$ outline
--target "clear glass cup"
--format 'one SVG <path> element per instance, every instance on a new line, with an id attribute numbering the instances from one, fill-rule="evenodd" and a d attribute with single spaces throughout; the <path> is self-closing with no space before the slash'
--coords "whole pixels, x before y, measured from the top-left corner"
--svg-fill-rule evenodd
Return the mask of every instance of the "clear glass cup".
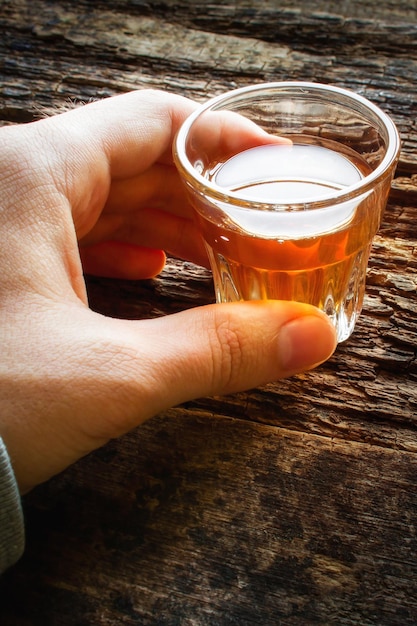
<path id="1" fill-rule="evenodd" d="M 347 339 L 352 332 L 362 307 L 367 267 L 372 240 L 379 227 L 388 196 L 400 149 L 399 135 L 393 121 L 373 103 L 351 91 L 318 83 L 282 82 L 255 85 L 238 89 L 213 98 L 198 108 L 183 124 L 177 135 L 174 146 L 174 160 L 186 187 L 210 259 L 217 302 L 261 299 L 292 300 L 309 303 L 326 312 L 336 327 L 338 342 Z"/>

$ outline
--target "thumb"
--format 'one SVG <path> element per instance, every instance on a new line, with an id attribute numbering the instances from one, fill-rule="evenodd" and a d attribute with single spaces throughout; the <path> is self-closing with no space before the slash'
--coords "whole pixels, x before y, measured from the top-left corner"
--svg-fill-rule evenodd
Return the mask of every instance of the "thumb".
<path id="1" fill-rule="evenodd" d="M 330 357 L 336 346 L 336 338 L 334 328 L 327 316 L 312 306 L 295 302 L 281 301 L 251 302 L 217 304 L 196 308 L 173 315 L 146 321 L 146 358 L 148 380 L 146 384 L 148 391 L 143 407 L 147 409 L 145 418 L 167 408 L 197 397 L 227 394 L 262 385 L 315 367 Z M 139 369 L 134 377 L 136 381 L 143 380 L 143 334 L 137 335 L 141 322 L 131 322 L 132 343 L 140 342 L 139 352 L 141 356 L 136 365 Z M 140 395 L 143 399 L 143 384 Z"/>
<path id="2" fill-rule="evenodd" d="M 25 492 L 112 438 L 122 434 L 161 411 L 197 397 L 226 394 L 261 385 L 314 367 L 330 356 L 336 345 L 334 329 L 326 316 L 313 307 L 293 302 L 246 302 L 210 305 L 159 318 L 137 321 L 106 318 L 80 305 L 53 305 L 49 299 L 41 310 L 38 303 L 27 320 L 27 309 L 15 312 L 15 317 L 24 316 L 26 333 L 22 335 L 19 324 L 4 334 L 2 346 L 3 370 L 0 379 L 0 395 L 3 411 L 0 417 L 0 431 L 9 451 L 20 487 Z"/>

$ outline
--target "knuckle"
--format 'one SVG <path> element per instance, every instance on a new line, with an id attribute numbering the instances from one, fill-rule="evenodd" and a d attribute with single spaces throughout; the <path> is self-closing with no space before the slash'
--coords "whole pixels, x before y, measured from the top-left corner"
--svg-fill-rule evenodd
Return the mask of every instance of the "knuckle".
<path id="1" fill-rule="evenodd" d="M 244 359 L 244 343 L 242 330 L 234 323 L 229 319 L 222 319 L 215 324 L 215 339 L 212 343 L 213 361 L 213 387 L 217 389 L 230 391 L 234 389 L 243 365 Z"/>

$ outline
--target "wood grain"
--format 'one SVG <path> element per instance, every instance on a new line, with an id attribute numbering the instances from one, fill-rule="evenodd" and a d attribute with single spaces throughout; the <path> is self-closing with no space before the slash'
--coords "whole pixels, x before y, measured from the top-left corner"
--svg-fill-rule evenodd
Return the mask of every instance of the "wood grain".
<path id="1" fill-rule="evenodd" d="M 417 11 L 414 0 L 367 2 L 242 0 L 235 2 L 91 0 L 50 2 L 46 0 L 4 0 L 0 5 L 0 118 L 2 124 L 29 122 L 49 112 L 137 88 L 158 87 L 202 100 L 225 90 L 263 80 L 314 80 L 351 88 L 379 104 L 397 123 L 404 146 L 382 225 L 372 248 L 364 307 L 354 334 L 327 363 L 311 373 L 224 398 L 202 398 L 172 409 L 86 458 L 24 499 L 28 538 L 25 558 L 0 581 L 0 623 L 6 626 L 60 625 L 259 626 L 327 624 L 369 626 L 414 626 L 417 622 L 417 358 Z M 154 281 L 132 282 L 86 277 L 91 307 L 104 314 L 134 319 L 164 315 L 214 301 L 210 272 L 176 259 L 169 259 L 164 272 Z"/>
<path id="2" fill-rule="evenodd" d="M 263 80 L 311 80 L 333 83 L 354 89 L 370 98 L 392 114 L 401 131 L 404 144 L 402 168 L 410 171 L 416 168 L 416 134 L 412 112 L 416 101 L 415 66 L 409 59 L 416 56 L 417 23 L 411 3 L 398 4 L 394 10 L 391 2 L 383 2 L 365 11 L 358 1 L 340 6 L 336 3 L 324 3 L 312 12 L 308 7 L 290 8 L 287 3 L 261 2 L 254 8 L 251 3 L 212 3 L 160 2 L 156 11 L 146 2 L 135 2 L 131 11 L 129 2 L 65 2 L 53 3 L 25 0 L 6 3 L 5 32 L 5 79 L 3 91 L 6 97 L 4 117 L 20 120 L 30 119 L 40 107 L 65 103 L 69 100 L 84 101 L 139 87 L 162 86 L 200 100 L 235 86 Z M 21 106 L 20 101 L 31 97 L 35 106 Z"/>

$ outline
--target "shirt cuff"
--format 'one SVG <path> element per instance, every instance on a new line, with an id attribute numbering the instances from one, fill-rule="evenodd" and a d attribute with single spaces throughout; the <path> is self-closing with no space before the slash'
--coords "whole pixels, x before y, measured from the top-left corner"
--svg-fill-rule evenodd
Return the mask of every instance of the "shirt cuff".
<path id="1" fill-rule="evenodd" d="M 4 572 L 7 568 L 14 564 L 22 555 L 24 548 L 24 523 L 22 507 L 20 495 L 18 487 L 6 448 L 0 437 L 0 573 Z"/>

